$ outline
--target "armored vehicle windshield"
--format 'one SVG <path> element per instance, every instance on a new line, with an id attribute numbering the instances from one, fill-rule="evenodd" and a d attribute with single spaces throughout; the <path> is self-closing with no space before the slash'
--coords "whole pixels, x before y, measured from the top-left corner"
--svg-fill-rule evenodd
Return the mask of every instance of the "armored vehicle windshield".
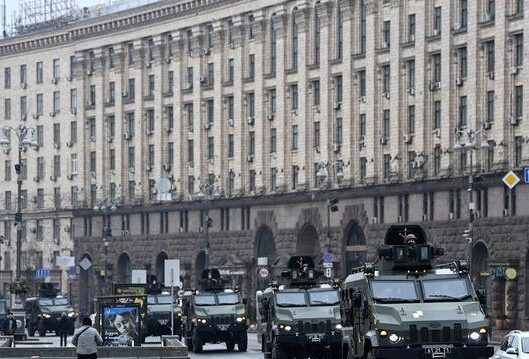
<path id="1" fill-rule="evenodd" d="M 239 293 L 204 293 L 202 294 L 197 294 L 195 298 L 195 304 L 198 306 L 205 306 L 226 305 L 233 305 L 241 303 L 241 299 Z"/>

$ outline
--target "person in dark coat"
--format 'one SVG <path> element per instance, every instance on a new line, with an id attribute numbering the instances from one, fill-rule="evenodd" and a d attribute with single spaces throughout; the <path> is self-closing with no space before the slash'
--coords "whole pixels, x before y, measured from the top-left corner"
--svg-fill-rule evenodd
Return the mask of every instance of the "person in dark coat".
<path id="1" fill-rule="evenodd" d="M 17 327 L 16 319 L 15 319 L 13 314 L 11 311 L 7 311 L 7 316 L 3 323 L 2 328 L 3 334 L 6 335 L 14 335 L 15 331 Z"/>
<path id="2" fill-rule="evenodd" d="M 60 346 L 67 346 L 67 339 L 69 327 L 69 323 L 68 318 L 65 312 L 63 312 L 59 321 L 58 326 L 58 330 L 60 338 Z"/>

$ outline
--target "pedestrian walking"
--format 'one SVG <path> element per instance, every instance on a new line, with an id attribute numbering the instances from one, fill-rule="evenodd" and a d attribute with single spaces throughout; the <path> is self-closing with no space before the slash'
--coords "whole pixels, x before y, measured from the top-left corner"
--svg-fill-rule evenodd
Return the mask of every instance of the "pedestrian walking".
<path id="1" fill-rule="evenodd" d="M 76 351 L 78 359 L 97 359 L 97 346 L 103 344 L 103 340 L 102 338 L 96 329 L 92 327 L 92 322 L 89 317 L 85 317 L 82 322 L 82 326 L 76 330 L 72 339 L 72 344 L 76 347 Z"/>
<path id="2" fill-rule="evenodd" d="M 13 314 L 11 311 L 7 311 L 7 316 L 3 323 L 2 327 L 2 331 L 4 335 L 14 335 L 17 327 L 16 319 L 15 319 Z"/>
<path id="3" fill-rule="evenodd" d="M 58 333 L 60 337 L 60 347 L 67 346 L 67 340 L 69 328 L 70 324 L 66 313 L 64 312 L 63 312 L 59 321 L 58 326 Z"/>

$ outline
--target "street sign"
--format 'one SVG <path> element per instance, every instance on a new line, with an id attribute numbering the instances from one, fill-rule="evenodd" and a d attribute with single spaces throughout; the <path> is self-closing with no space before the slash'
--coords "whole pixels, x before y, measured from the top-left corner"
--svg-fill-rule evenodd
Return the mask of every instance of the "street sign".
<path id="1" fill-rule="evenodd" d="M 269 272 L 267 268 L 260 268 L 258 273 L 261 278 L 267 278 L 269 276 Z"/>
<path id="2" fill-rule="evenodd" d="M 146 284 L 147 282 L 147 271 L 143 269 L 133 269 L 132 272 L 132 284 Z"/>
<path id="3" fill-rule="evenodd" d="M 180 259 L 166 259 L 164 263 L 164 279 L 165 283 L 164 283 L 166 287 L 176 286 L 181 287 L 180 280 Z"/>
<path id="4" fill-rule="evenodd" d="M 529 168 L 524 168 L 524 175 L 525 183 L 529 183 Z"/>
<path id="5" fill-rule="evenodd" d="M 324 268 L 333 268 L 333 263 L 331 262 L 324 262 L 323 265 Z"/>
<path id="6" fill-rule="evenodd" d="M 79 265 L 82 269 L 86 271 L 92 266 L 92 262 L 86 257 L 79 263 Z"/>
<path id="7" fill-rule="evenodd" d="M 36 271 L 36 277 L 39 278 L 44 278 L 49 277 L 50 274 L 48 269 L 40 268 L 39 267 Z"/>
<path id="8" fill-rule="evenodd" d="M 335 261 L 335 256 L 331 253 L 325 253 L 323 256 L 323 262 L 326 263 L 331 263 Z"/>
<path id="9" fill-rule="evenodd" d="M 502 180 L 505 185 L 511 189 L 515 187 L 520 181 L 520 178 L 511 170 L 504 176 Z"/>
<path id="10" fill-rule="evenodd" d="M 268 265 L 268 257 L 258 257 L 257 260 L 257 265 L 260 266 L 264 266 Z"/>

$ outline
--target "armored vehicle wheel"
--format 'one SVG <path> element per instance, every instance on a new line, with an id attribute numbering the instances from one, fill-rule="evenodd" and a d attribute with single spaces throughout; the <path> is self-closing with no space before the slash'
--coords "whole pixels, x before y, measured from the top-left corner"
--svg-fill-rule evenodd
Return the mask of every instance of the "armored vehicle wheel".
<path id="1" fill-rule="evenodd" d="M 239 339 L 238 344 L 238 348 L 239 352 L 246 352 L 247 350 L 248 344 L 248 340 L 247 333 L 244 333 Z"/>
<path id="2" fill-rule="evenodd" d="M 192 341 L 192 351 L 195 353 L 201 353 L 203 350 L 203 344 L 202 340 L 195 329 L 193 332 Z"/>
<path id="3" fill-rule="evenodd" d="M 28 329 L 28 334 L 30 337 L 34 337 L 35 335 L 36 329 L 30 326 Z"/>
<path id="4" fill-rule="evenodd" d="M 287 355 L 283 352 L 276 340 L 275 338 L 272 347 L 272 353 L 271 358 L 274 359 L 287 359 Z"/>
<path id="5" fill-rule="evenodd" d="M 226 342 L 227 351 L 233 351 L 235 346 L 235 341 L 232 339 L 231 339 Z"/>
<path id="6" fill-rule="evenodd" d="M 46 332 L 43 328 L 39 328 L 38 332 L 40 337 L 44 337 L 46 336 Z"/>
<path id="7" fill-rule="evenodd" d="M 365 358 L 368 359 L 376 359 L 376 358 L 372 351 L 370 351 L 367 353 Z"/>

